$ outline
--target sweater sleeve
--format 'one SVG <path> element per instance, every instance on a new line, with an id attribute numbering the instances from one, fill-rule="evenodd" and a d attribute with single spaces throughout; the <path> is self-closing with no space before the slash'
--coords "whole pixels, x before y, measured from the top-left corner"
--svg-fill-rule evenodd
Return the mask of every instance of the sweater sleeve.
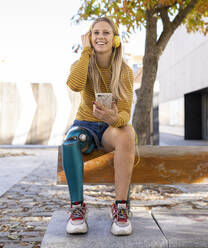
<path id="1" fill-rule="evenodd" d="M 79 92 L 83 89 L 87 81 L 88 67 L 89 63 L 89 59 L 92 53 L 92 48 L 90 47 L 85 47 L 82 52 L 81 55 L 80 59 L 73 64 L 72 63 L 70 74 L 67 80 L 67 84 L 70 89 L 74 91 Z"/>
<path id="2" fill-rule="evenodd" d="M 128 68 L 124 75 L 125 79 L 125 88 L 126 98 L 122 97 L 122 98 L 118 100 L 117 104 L 118 112 L 118 118 L 116 122 L 111 125 L 113 127 L 121 127 L 127 125 L 130 119 L 131 115 L 131 110 L 133 98 L 133 85 L 134 81 L 133 72 L 129 67 L 126 68 Z"/>

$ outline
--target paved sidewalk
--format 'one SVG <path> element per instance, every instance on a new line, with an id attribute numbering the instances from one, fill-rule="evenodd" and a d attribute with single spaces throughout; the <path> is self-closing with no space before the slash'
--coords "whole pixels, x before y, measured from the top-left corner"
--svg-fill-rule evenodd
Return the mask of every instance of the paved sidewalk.
<path id="1" fill-rule="evenodd" d="M 42 161 L 38 159 L 34 159 L 35 154 L 31 153 L 22 152 L 14 153 L 9 152 L 7 153 L 1 153 L 5 156 L 1 158 L 0 163 L 0 196 L 7 192 L 10 188 L 11 187 L 17 183 L 23 178 L 33 171 L 35 169 L 41 165 Z"/>
<path id="2" fill-rule="evenodd" d="M 183 136 L 176 135 L 164 133 L 160 133 L 160 146 L 208 146 L 208 140 L 185 140 Z"/>
<path id="3" fill-rule="evenodd" d="M 30 150 L 26 149 L 24 153 L 32 153 L 36 155 L 30 156 L 30 162 L 27 156 L 19 156 L 15 157 L 20 160 L 22 159 L 22 167 L 26 166 L 30 167 L 35 163 L 39 164 L 34 170 L 32 167 L 30 173 L 10 188 L 0 199 L 0 247 L 9 248 L 31 247 L 36 248 L 40 247 L 40 245 L 51 216 L 54 211 L 67 208 L 68 204 L 68 198 L 67 191 L 65 186 L 61 187 L 56 187 L 56 179 L 57 149 L 45 150 L 43 151 L 34 149 Z M 20 150 L 15 150 L 11 149 L 7 151 L 4 148 L 0 151 L 4 153 L 8 152 L 20 154 Z M 12 164 L 15 156 L 9 156 L 7 159 L 9 164 L 10 159 Z M 6 158 L 0 158 L 0 175 L 1 173 L 1 161 Z M 14 174 L 15 172 L 15 166 L 14 168 Z"/>
<path id="4" fill-rule="evenodd" d="M 61 211 L 67 213 L 69 209 L 69 196 L 67 186 L 56 186 L 57 155 L 57 149 L 25 149 L 0 149 L 0 154 L 4 153 L 6 157 L 8 164 L 12 165 L 12 174 L 16 174 L 14 161 L 17 159 L 22 168 L 30 168 L 27 172 L 10 187 L 0 198 L 0 247 L 9 248 L 36 248 L 40 247 L 52 215 L 57 211 Z M 170 220 L 174 222 L 175 218 L 173 213 L 180 212 L 184 209 L 187 216 L 182 218 L 188 221 L 192 218 L 192 224 L 201 223 L 203 218 L 204 231 L 207 227 L 207 219 L 203 214 L 193 219 L 193 211 L 197 212 L 204 211 L 206 214 L 208 210 L 208 185 L 137 185 L 132 188 L 131 201 L 133 207 L 145 208 L 148 213 L 154 214 L 159 216 L 157 209 L 166 216 L 172 216 L 165 219 L 161 216 L 161 222 L 157 222 L 162 226 L 165 223 L 171 223 Z M 93 185 L 89 186 L 85 186 L 84 194 L 89 207 L 93 209 L 101 206 L 106 212 L 106 207 L 109 207 L 115 196 L 113 186 L 99 185 Z M 5 157 L 0 159 L 0 175 L 2 168 L 2 161 L 5 161 Z M 16 153 L 17 156 L 11 156 L 11 153 Z M 166 236 L 170 233 L 168 227 Z M 198 244 L 197 248 L 204 247 Z M 149 226 L 148 230 L 152 229 Z"/>

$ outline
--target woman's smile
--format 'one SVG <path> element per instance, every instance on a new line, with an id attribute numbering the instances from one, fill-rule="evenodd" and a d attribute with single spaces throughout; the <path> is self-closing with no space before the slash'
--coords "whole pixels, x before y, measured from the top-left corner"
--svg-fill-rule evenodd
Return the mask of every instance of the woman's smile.
<path id="1" fill-rule="evenodd" d="M 96 41 L 96 46 L 102 47 L 106 45 L 108 43 L 104 41 Z"/>
<path id="2" fill-rule="evenodd" d="M 100 41 L 96 41 L 96 44 L 99 45 L 105 45 L 106 43 L 107 42 Z"/>

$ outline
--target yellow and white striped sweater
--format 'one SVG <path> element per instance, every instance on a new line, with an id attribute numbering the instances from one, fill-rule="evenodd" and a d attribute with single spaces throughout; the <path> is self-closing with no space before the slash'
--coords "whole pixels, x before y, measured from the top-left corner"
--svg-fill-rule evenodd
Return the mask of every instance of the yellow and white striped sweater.
<path id="1" fill-rule="evenodd" d="M 92 85 L 89 81 L 88 75 L 88 71 L 89 59 L 92 53 L 92 48 L 88 47 L 85 47 L 82 52 L 80 59 L 72 65 L 70 74 L 67 81 L 67 84 L 71 90 L 81 93 L 81 101 L 76 117 L 77 120 L 92 121 L 98 122 L 102 120 L 100 120 L 93 116 L 93 101 L 95 101 L 95 94 Z M 117 101 L 118 115 L 118 120 L 110 126 L 119 127 L 127 125 L 130 119 L 133 94 L 133 72 L 128 65 L 121 76 L 125 78 L 125 88 L 127 99 L 123 97 Z M 111 74 L 110 69 L 100 67 L 100 70 L 105 81 L 107 85 L 107 90 L 103 81 L 101 81 L 101 85 L 100 87 L 102 92 L 110 92 L 110 88 Z"/>

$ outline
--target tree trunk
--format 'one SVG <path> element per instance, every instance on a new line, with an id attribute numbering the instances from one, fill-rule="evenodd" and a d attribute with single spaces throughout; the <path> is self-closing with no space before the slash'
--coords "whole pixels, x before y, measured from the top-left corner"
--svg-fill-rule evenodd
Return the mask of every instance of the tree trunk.
<path id="1" fill-rule="evenodd" d="M 150 144 L 150 114 L 152 106 L 153 94 L 154 83 L 156 78 L 158 65 L 159 55 L 158 49 L 156 45 L 157 33 L 157 21 L 155 17 L 154 18 L 154 14 L 151 10 L 147 12 L 147 23 L 146 34 L 145 49 L 145 53 L 143 61 L 143 73 L 141 87 L 136 93 L 137 97 L 137 101 L 135 107 L 133 118 L 133 125 L 138 136 L 138 144 L 143 145 Z"/>
<path id="2" fill-rule="evenodd" d="M 140 89 L 136 91 L 137 99 L 137 101 L 135 107 L 133 118 L 133 125 L 138 136 L 138 143 L 141 145 L 150 144 L 150 114 L 152 106 L 153 94 L 154 83 L 156 78 L 158 63 L 158 59 L 148 54 L 145 54 L 143 68 L 143 72 L 141 88 Z"/>
<path id="3" fill-rule="evenodd" d="M 171 23 L 168 14 L 168 6 L 152 9 L 146 10 L 146 30 L 145 53 L 143 63 L 143 73 L 141 87 L 136 93 L 137 97 L 137 104 L 136 102 L 133 118 L 133 125 L 138 136 L 138 144 L 143 145 L 150 144 L 150 115 L 152 106 L 153 96 L 154 83 L 156 78 L 159 59 L 167 44 L 170 38 L 178 27 L 190 12 L 195 6 L 197 4 L 197 0 L 190 0 L 189 4 L 183 9 L 177 15 Z M 157 41 L 157 16 L 159 12 L 163 25 L 163 31 Z"/>

